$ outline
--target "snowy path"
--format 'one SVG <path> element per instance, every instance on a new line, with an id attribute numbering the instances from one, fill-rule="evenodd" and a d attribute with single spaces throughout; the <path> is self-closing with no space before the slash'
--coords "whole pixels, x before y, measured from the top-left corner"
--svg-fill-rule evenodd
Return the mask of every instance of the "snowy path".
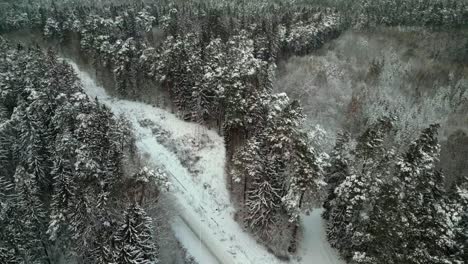
<path id="1" fill-rule="evenodd" d="M 169 174 L 173 185 L 173 192 L 177 199 L 180 218 L 175 219 L 173 225 L 176 235 L 183 245 L 200 264 L 215 264 L 220 262 L 224 264 L 251 264 L 264 263 L 268 264 L 285 263 L 276 258 L 260 245 L 233 220 L 234 209 L 230 203 L 224 175 L 225 153 L 223 139 L 216 133 L 196 124 L 182 121 L 173 114 L 166 111 L 144 103 L 111 98 L 102 87 L 98 86 L 89 74 L 83 71 L 72 61 L 68 61 L 74 68 L 82 82 L 85 92 L 92 98 L 97 97 L 99 101 L 108 105 L 113 112 L 118 115 L 123 114 L 132 124 L 137 140 L 136 144 L 140 152 L 147 158 L 151 165 L 162 169 Z M 315 211 L 304 219 L 306 225 L 304 242 L 300 248 L 298 260 L 293 260 L 292 263 L 322 264 L 336 264 L 341 263 L 324 238 L 322 223 L 319 211 Z M 187 167 L 187 157 L 199 157 Z"/>
<path id="2" fill-rule="evenodd" d="M 323 221 L 321 216 L 322 210 L 317 209 L 311 212 L 309 216 L 305 215 L 302 218 L 303 225 L 304 231 L 304 236 L 303 240 L 299 249 L 298 255 L 302 258 L 298 263 L 317 264 L 340 264 L 344 263 L 342 260 L 338 259 L 335 250 L 331 247 L 326 239 L 325 230 L 323 225 Z"/>

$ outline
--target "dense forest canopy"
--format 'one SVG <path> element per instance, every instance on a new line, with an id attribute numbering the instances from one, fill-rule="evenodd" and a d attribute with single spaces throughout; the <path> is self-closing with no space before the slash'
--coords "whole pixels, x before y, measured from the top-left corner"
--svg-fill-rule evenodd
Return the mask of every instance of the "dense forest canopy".
<path id="1" fill-rule="evenodd" d="M 322 207 L 328 241 L 347 263 L 465 263 L 468 259 L 467 131 L 468 93 L 468 1 L 418 0 L 320 0 L 190 1 L 162 0 L 131 1 L 21 0 L 0 3 L 0 153 L 0 263 L 169 263 L 173 249 L 165 248 L 173 238 L 165 237 L 171 219 L 162 203 L 168 180 L 164 170 L 147 168 L 138 147 L 135 129 L 126 118 L 113 115 L 108 105 L 87 96 L 77 75 L 67 61 L 77 61 L 90 70 L 113 97 L 143 102 L 172 112 L 185 121 L 197 123 L 223 136 L 226 152 L 226 176 L 226 186 L 235 210 L 235 220 L 260 243 L 281 259 L 294 259 L 301 245 L 302 219 L 312 210 Z M 198 157 L 190 157 L 194 150 L 185 150 L 183 164 L 196 179 Z M 171 136 L 153 128 L 153 134 L 165 145 Z M 139 120 L 146 128 L 157 125 Z M 187 257 L 180 263 L 190 263 L 193 259 Z M 177 150 L 180 146 L 165 146 Z"/>

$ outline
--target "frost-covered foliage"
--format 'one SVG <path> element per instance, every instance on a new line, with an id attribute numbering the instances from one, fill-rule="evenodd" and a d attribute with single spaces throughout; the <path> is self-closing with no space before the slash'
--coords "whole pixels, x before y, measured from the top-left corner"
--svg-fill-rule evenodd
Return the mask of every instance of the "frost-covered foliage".
<path id="1" fill-rule="evenodd" d="M 55 53 L 50 51 L 46 54 L 32 47 L 27 50 L 20 45 L 15 49 L 1 38 L 0 81 L 0 102 L 2 113 L 0 128 L 0 168 L 0 258 L 3 263 L 53 263 L 59 259 L 66 259 L 83 263 L 97 263 L 112 262 L 116 236 L 118 232 L 119 220 L 125 218 L 119 210 L 124 208 L 126 203 L 138 197 L 129 186 L 149 186 L 148 181 L 164 180 L 160 175 L 144 169 L 137 179 L 126 175 L 122 167 L 131 165 L 132 139 L 124 121 L 115 117 L 105 106 L 88 98 L 83 92 L 80 84 L 71 67 L 57 58 Z"/>
<path id="2" fill-rule="evenodd" d="M 382 0 L 373 1 L 367 0 L 362 0 L 354 2 L 354 15 L 353 19 L 356 24 L 362 26 L 387 25 L 387 26 L 402 25 L 420 25 L 437 27 L 438 26 L 459 26 L 466 25 L 466 20 L 468 17 L 468 2 L 463 0 L 459 1 L 431 0 L 427 1 L 411 0 L 402 1 Z"/>
<path id="3" fill-rule="evenodd" d="M 321 47 L 330 35 L 337 34 L 336 27 L 339 22 L 340 17 L 338 15 L 324 16 L 321 12 L 316 14 L 309 14 L 311 17 L 311 21 L 304 22 L 300 20 L 291 25 L 287 24 L 287 25 L 279 28 L 279 35 L 281 43 L 294 53 L 299 55 L 306 54 Z"/>
<path id="4" fill-rule="evenodd" d="M 326 169 L 326 173 L 327 177 L 325 179 L 327 186 L 327 196 L 323 205 L 324 210 L 322 215 L 324 219 L 329 220 L 330 212 L 333 206 L 333 203 L 336 197 L 335 190 L 346 178 L 350 173 L 350 166 L 352 166 L 353 159 L 352 158 L 352 144 L 351 139 L 349 133 L 346 132 L 338 134 L 335 145 L 329 159 L 329 165 Z"/>
<path id="5" fill-rule="evenodd" d="M 393 0 L 357 0 L 353 1 L 341 0 L 302 0 L 302 2 L 314 3 L 326 7 L 330 6 L 339 9 L 343 14 L 343 18 L 349 23 L 355 26 L 363 27 L 386 26 L 420 26 L 439 27 L 443 26 L 450 27 L 456 27 L 466 25 L 468 14 L 468 2 L 465 0 L 458 0 L 454 1 L 448 0 L 401 0 L 397 1 Z"/>
<path id="6" fill-rule="evenodd" d="M 461 31 L 453 32 L 447 31 L 430 32 L 415 30 L 382 29 L 377 32 L 349 32 L 344 34 L 319 53 L 312 56 L 296 57 L 279 66 L 280 70 L 275 90 L 288 93 L 291 98 L 299 100 L 307 117 L 306 126 L 313 127 L 320 124 L 328 134 L 332 135 L 341 130 L 349 130 L 354 134 L 358 133 L 381 116 L 390 114 L 398 117 L 395 123 L 402 147 L 415 139 L 418 132 L 432 123 L 442 124 L 441 134 L 444 138 L 456 130 L 466 128 L 466 115 L 468 83 L 464 70 L 463 62 L 468 57 L 463 54 L 468 37 Z"/>
<path id="7" fill-rule="evenodd" d="M 285 94 L 279 94 L 263 99 L 260 104 L 259 114 L 263 114 L 256 120 L 262 120 L 257 131 L 250 137 L 245 146 L 239 149 L 234 155 L 234 162 L 232 176 L 236 185 L 242 186 L 244 195 L 242 206 L 247 227 L 255 233 L 260 239 L 277 252 L 281 252 L 281 247 L 285 245 L 290 247 L 289 242 L 285 242 L 285 238 L 289 237 L 291 243 L 295 245 L 296 233 L 286 236 L 277 230 L 287 230 L 289 225 L 297 225 L 301 213 L 312 209 L 312 205 L 320 199 L 322 183 L 322 170 L 316 154 L 310 145 L 306 134 L 300 128 L 303 117 L 297 101 L 289 101 Z M 278 245 L 276 241 L 282 241 L 284 245 Z"/>
<path id="8" fill-rule="evenodd" d="M 330 9 L 290 5 L 261 1 L 239 5 L 226 1 L 213 2 L 175 1 L 173 2 L 113 4 L 100 6 L 72 3 L 65 5 L 54 3 L 41 9 L 42 24 L 23 28 L 39 28 L 48 39 L 58 40 L 65 44 L 79 39 L 81 51 L 98 68 L 111 71 L 117 93 L 122 96 L 133 98 L 141 97 L 142 80 L 158 85 L 169 94 L 180 115 L 185 119 L 217 127 L 225 135 L 231 152 L 239 146 L 230 139 L 239 136 L 254 140 L 259 139 L 268 156 L 272 154 L 267 166 L 261 168 L 261 174 L 272 173 L 279 177 L 288 176 L 281 180 L 281 215 L 288 226 L 292 222 L 296 234 L 299 215 L 321 196 L 320 164 L 305 132 L 300 131 L 301 110 L 297 102 L 290 102 L 286 95 L 272 95 L 272 89 L 275 78 L 276 63 L 280 58 L 294 54 L 305 54 L 319 48 L 328 40 L 337 36 L 340 31 L 340 14 Z M 246 190 L 253 208 L 263 197 Z M 257 183 L 268 189 L 263 179 L 257 179 Z M 4 31 L 15 29 L 4 22 Z M 25 13 L 36 13 L 26 5 Z M 194 164 L 184 164 L 191 169 Z M 188 158 L 187 163 L 194 162 Z M 250 166 L 246 163 L 240 166 Z"/>
<path id="9" fill-rule="evenodd" d="M 39 24 L 30 27 L 40 29 L 46 37 L 66 41 L 78 35 L 82 50 L 87 52 L 94 62 L 112 70 L 118 90 L 121 95 L 134 97 L 139 95 L 141 72 L 154 73 L 159 64 L 166 64 L 165 54 L 178 61 L 179 67 L 168 68 L 171 74 L 166 71 L 159 76 L 154 76 L 157 81 L 162 79 L 182 87 L 173 87 L 172 95 L 195 95 L 194 102 L 185 107 L 186 112 L 196 111 L 203 112 L 191 118 L 196 119 L 223 119 L 216 113 L 211 113 L 217 109 L 216 95 L 209 84 L 214 69 L 218 76 L 223 73 L 222 68 L 204 67 L 211 63 L 210 53 L 205 59 L 205 47 L 209 52 L 219 40 L 218 48 L 227 60 L 236 62 L 241 75 L 236 75 L 236 69 L 223 69 L 246 82 L 241 72 L 246 70 L 250 76 L 258 75 L 258 71 L 250 69 L 249 62 L 236 57 L 235 53 L 242 52 L 246 60 L 250 56 L 266 61 L 273 61 L 281 53 L 297 53 L 304 54 L 322 46 L 325 41 L 337 35 L 340 30 L 338 14 L 329 9 L 318 9 L 311 7 L 288 6 L 288 12 L 284 12 L 285 6 L 264 2 L 260 6 L 253 3 L 238 5 L 228 2 L 198 3 L 194 1 L 169 3 L 125 3 L 105 4 L 96 8 L 87 4 L 75 3 L 44 5 L 40 6 L 24 4 L 10 10 L 7 5 L 4 16 L 11 17 L 10 13 L 21 12 L 29 16 L 39 13 L 40 17 Z M 15 30 L 22 27 L 20 22 L 18 26 L 10 25 L 6 19 L 3 24 L 3 31 Z M 198 85 L 190 78 L 202 78 L 208 79 Z M 308 34 L 306 37 L 298 37 L 298 31 Z M 239 82 L 235 80 L 229 80 L 231 86 Z M 165 42 L 160 49 L 155 44 Z M 266 13 L 261 17 L 257 16 L 257 12 Z M 173 98 L 178 103 L 181 98 Z M 182 41 L 184 45 L 176 45 Z M 228 86 L 221 89 L 228 90 Z M 26 25 L 21 28 L 30 28 Z"/>
<path id="10" fill-rule="evenodd" d="M 455 192 L 454 193 L 456 201 L 454 204 L 455 219 L 457 223 L 455 227 L 455 236 L 458 247 L 454 253 L 459 259 L 466 260 L 468 257 L 468 194 L 468 177 L 465 177 L 458 181 L 456 187 L 454 188 Z"/>
<path id="11" fill-rule="evenodd" d="M 145 97 L 144 88 L 156 86 L 169 95 L 180 116 L 218 129 L 226 139 L 232 190 L 240 189 L 240 195 L 232 198 L 239 204 L 238 219 L 277 255 L 295 252 L 301 214 L 308 211 L 326 195 L 324 216 L 328 221 L 330 242 L 352 263 L 446 263 L 462 260 L 466 255 L 466 213 L 465 184 L 457 176 L 450 196 L 439 186 L 445 177 L 435 169 L 438 153 L 434 127 L 429 127 L 417 141 L 414 136 L 431 123 L 459 125 L 466 121 L 467 81 L 465 77 L 466 44 L 449 44 L 446 54 L 424 46 L 424 32 L 406 46 L 377 44 L 364 34 L 348 34 L 328 49 L 308 58 L 295 58 L 279 67 L 289 71 L 276 84 L 277 63 L 294 55 L 305 55 L 315 51 L 340 33 L 344 26 L 366 28 L 383 25 L 431 26 L 464 26 L 468 20 L 466 1 L 395 1 L 387 0 L 329 1 L 325 0 L 181 1 L 21 1 L 0 6 L 0 31 L 4 33 L 23 29 L 40 32 L 49 40 L 57 40 L 63 45 L 79 45 L 81 55 L 97 69 L 111 75 L 118 95 L 134 99 Z M 4 50 L 1 77 L 0 131 L 0 172 L 8 178 L 1 181 L 0 220 L 5 222 L 0 244 L 0 262 L 31 262 L 31 257 L 44 262 L 51 251 L 75 254 L 77 260 L 86 263 L 153 263 L 157 256 L 143 207 L 148 197 L 159 196 L 159 187 L 169 188 L 165 173 L 144 168 L 125 176 L 123 162 L 132 151 L 130 133 L 125 121 L 114 118 L 106 107 L 85 97 L 68 67 L 55 59 L 52 52 L 46 57 L 36 50 L 26 52 L 18 45 L 18 51 Z M 168 140 L 163 128 L 152 127 L 155 136 L 178 153 L 184 166 L 192 169 L 197 161 L 189 138 L 176 142 Z M 23 227 L 25 236 L 2 236 L 19 232 L 7 216 L 11 214 L 32 215 Z M 330 149 L 334 132 L 351 130 L 339 136 L 330 158 L 323 152 Z M 309 117 L 311 132 L 303 130 L 303 107 Z M 300 100 L 303 106 L 283 93 L 273 94 L 275 87 Z M 447 59 L 463 66 L 446 68 Z M 396 115 L 396 119 L 378 119 L 384 115 Z M 352 138 L 371 125 L 356 141 Z M 419 224 L 430 231 L 425 233 L 418 229 Z M 396 36 L 394 42 L 405 42 Z"/>
<path id="12" fill-rule="evenodd" d="M 115 238 L 116 246 L 115 258 L 117 263 L 128 264 L 151 264 L 157 262 L 157 252 L 156 245 L 152 242 L 151 219 L 146 214 L 143 208 L 142 208 L 137 204 L 133 204 L 125 211 L 123 220 Z"/>
<path id="13" fill-rule="evenodd" d="M 437 140 L 438 125 L 432 125 L 423 131 L 419 138 L 411 143 L 407 151 L 401 154 L 395 153 L 388 132 L 392 124 L 391 120 L 382 120 L 365 132 L 357 141 L 356 147 L 351 149 L 344 147 L 347 141 L 345 137 L 338 142 L 332 157 L 332 168 L 340 169 L 342 177 L 336 177 L 336 173 L 331 170 L 329 175 L 330 191 L 325 205 L 326 209 L 324 216 L 328 221 L 327 234 L 332 245 L 339 250 L 345 259 L 352 263 L 464 263 L 463 251 L 466 237 L 464 227 L 466 223 L 463 217 L 466 210 L 466 202 L 459 187 L 454 193 L 445 190 L 443 176 L 436 168 L 440 149 Z"/>
<path id="14" fill-rule="evenodd" d="M 351 149 L 349 135 L 345 135 L 338 141 L 332 156 L 332 162 L 327 179 L 329 183 L 329 195 L 326 201 L 324 215 L 329 221 L 328 236 L 332 245 L 345 253 L 351 246 L 350 241 L 356 243 L 357 237 L 360 233 L 359 226 L 365 226 L 364 223 L 368 220 L 369 208 L 376 197 L 383 181 L 389 173 L 387 166 L 391 160 L 392 150 L 387 148 L 384 143 L 393 127 L 391 119 L 385 118 L 380 120 L 366 131 L 359 139 L 355 147 Z"/>

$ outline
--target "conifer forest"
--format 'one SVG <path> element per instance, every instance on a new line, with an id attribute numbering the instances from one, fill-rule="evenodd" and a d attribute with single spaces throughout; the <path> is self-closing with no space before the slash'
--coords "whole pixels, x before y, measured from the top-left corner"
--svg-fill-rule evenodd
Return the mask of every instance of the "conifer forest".
<path id="1" fill-rule="evenodd" d="M 468 264 L 468 0 L 0 0 L 0 264 Z"/>

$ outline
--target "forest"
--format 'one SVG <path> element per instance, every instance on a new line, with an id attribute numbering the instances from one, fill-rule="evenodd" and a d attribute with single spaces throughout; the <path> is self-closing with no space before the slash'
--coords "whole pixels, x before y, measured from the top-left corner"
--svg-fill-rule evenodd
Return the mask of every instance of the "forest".
<path id="1" fill-rule="evenodd" d="M 156 264 L 304 263 L 311 264 L 466 264 L 468 260 L 468 0 L 144 0 L 4 0 L 0 2 L 0 264 Z"/>

